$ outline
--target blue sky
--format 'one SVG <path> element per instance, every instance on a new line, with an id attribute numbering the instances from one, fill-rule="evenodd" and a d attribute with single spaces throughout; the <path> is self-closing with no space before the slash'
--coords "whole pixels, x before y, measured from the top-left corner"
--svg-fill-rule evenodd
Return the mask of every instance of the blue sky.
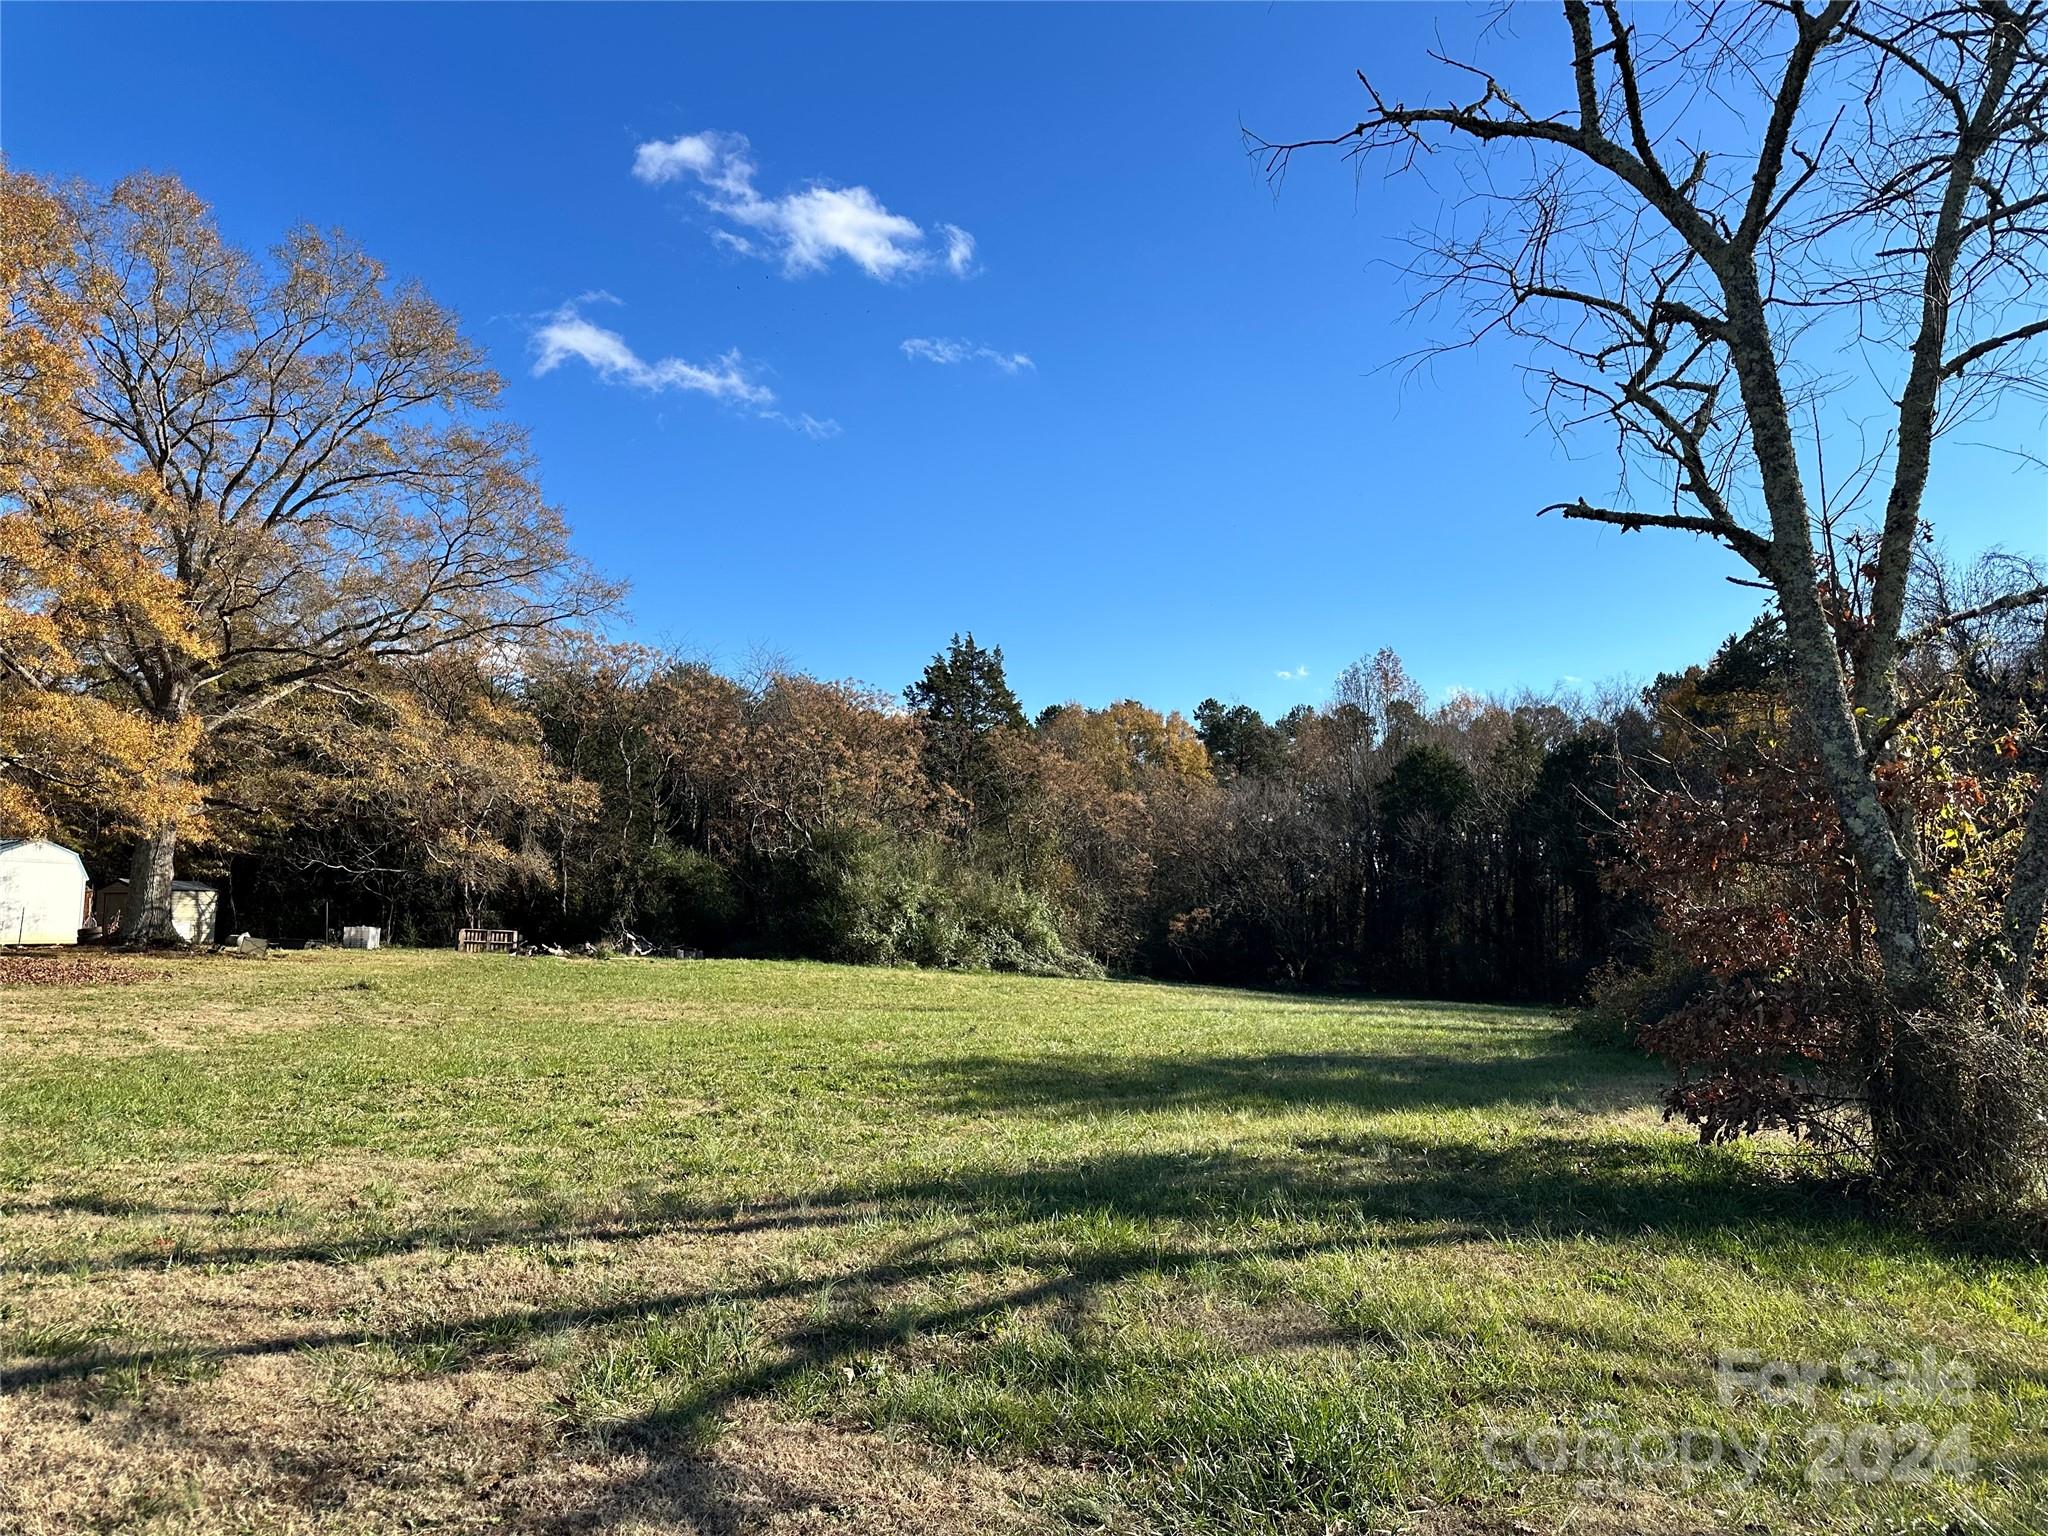
<path id="1" fill-rule="evenodd" d="M 344 226 L 396 272 L 420 278 L 491 350 L 584 553 L 633 585 L 628 633 L 737 666 L 766 651 L 817 672 L 899 688 L 955 629 L 1003 644 L 1025 704 L 1128 697 L 1185 710 L 1209 693 L 1274 712 L 1322 697 L 1346 661 L 1391 644 L 1434 692 L 1652 673 L 1700 657 L 1755 609 L 1730 557 L 1695 540 L 1537 521 L 1534 509 L 1612 483 L 1594 443 L 1576 461 L 1537 423 L 1504 356 L 1457 358 L 1417 381 L 1381 366 L 1422 339 L 1384 262 L 1435 204 L 1429 188 L 1303 160 L 1277 200 L 1245 160 L 1239 123 L 1279 137 L 1338 130 L 1357 115 L 1359 65 L 1412 99 L 1431 89 L 1422 51 L 1472 14 L 1429 7 L 145 7 L 9 5 L 0 10 L 0 142 L 18 167 L 103 181 L 143 165 L 177 172 L 213 204 L 232 238 L 264 245 L 297 220 Z M 1553 69 L 1547 14 L 1503 45 Z M 2030 537 L 1984 512 L 1961 530 L 1972 543 Z M 106 59 L 127 60 L 108 100 Z"/>

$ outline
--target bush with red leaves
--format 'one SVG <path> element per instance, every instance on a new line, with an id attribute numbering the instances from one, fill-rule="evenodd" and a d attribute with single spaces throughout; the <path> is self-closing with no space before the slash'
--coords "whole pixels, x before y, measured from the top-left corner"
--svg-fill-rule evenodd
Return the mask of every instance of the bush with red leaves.
<path id="1" fill-rule="evenodd" d="M 1677 1069 L 1666 1110 L 1696 1125 L 1704 1141 L 1728 1140 L 1769 1129 L 1787 1131 L 1830 1153 L 1866 1151 L 1868 1097 L 1889 1070 L 1897 1028 L 1885 1005 L 1868 904 L 1816 765 L 1769 690 L 1708 693 L 1690 678 L 1669 688 L 1663 701 L 1674 722 L 1659 757 L 1659 782 L 1639 774 L 1626 795 L 1621 857 L 1610 874 L 1651 902 L 1667 952 L 1656 987 L 1635 978 L 1635 1040 Z M 2032 777 L 2002 768 L 1998 743 L 1962 697 L 1929 704 L 1892 736 L 1880 779 L 1884 800 L 1920 851 L 1938 953 L 1960 978 L 1997 940 L 1999 905 Z"/>

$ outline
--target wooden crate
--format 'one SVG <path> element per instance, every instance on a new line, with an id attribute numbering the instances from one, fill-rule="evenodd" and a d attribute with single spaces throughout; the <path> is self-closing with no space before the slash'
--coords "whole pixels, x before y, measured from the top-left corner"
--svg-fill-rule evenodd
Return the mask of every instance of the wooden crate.
<path id="1" fill-rule="evenodd" d="M 518 949 L 519 935 L 516 930 L 502 929 L 465 928 L 458 931 L 457 950 L 466 953 L 513 953 Z"/>

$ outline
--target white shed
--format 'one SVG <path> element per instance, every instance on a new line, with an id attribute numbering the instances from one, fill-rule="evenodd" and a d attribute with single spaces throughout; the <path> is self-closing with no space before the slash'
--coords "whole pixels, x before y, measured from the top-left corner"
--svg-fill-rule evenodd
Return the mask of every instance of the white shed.
<path id="1" fill-rule="evenodd" d="M 210 945 L 215 943 L 219 897 L 216 888 L 203 882 L 179 879 L 172 882 L 170 905 L 171 925 L 178 939 L 187 944 Z M 123 879 L 100 889 L 96 903 L 99 922 L 106 933 L 113 934 L 119 931 L 124 916 L 130 883 Z"/>
<path id="2" fill-rule="evenodd" d="M 89 914 L 89 883 L 82 861 L 75 851 L 44 840 L 0 840 L 0 945 L 74 945 Z"/>

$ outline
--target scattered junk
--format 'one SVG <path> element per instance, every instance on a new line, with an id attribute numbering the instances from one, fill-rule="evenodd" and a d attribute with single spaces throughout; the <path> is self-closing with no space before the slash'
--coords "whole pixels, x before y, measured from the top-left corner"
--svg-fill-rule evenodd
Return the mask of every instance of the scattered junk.
<path id="1" fill-rule="evenodd" d="M 612 959 L 621 952 L 612 944 L 586 942 L 578 946 L 564 947 L 545 943 L 523 946 L 517 953 L 529 956 L 545 955 L 552 958 L 567 959 Z"/>
<path id="2" fill-rule="evenodd" d="M 0 840 L 0 945 L 74 945 L 83 931 L 92 927 L 93 915 L 91 890 L 82 860 L 75 851 L 42 839 Z"/>
<path id="3" fill-rule="evenodd" d="M 344 927 L 341 931 L 341 944 L 343 948 L 357 950 L 378 950 L 381 946 L 381 928 L 377 926 L 355 925 Z"/>
<path id="4" fill-rule="evenodd" d="M 208 946 L 215 943 L 220 894 L 216 888 L 203 882 L 187 880 L 172 880 L 170 907 L 171 926 L 178 939 L 187 945 Z M 129 881 L 121 880 L 99 889 L 94 898 L 94 911 L 102 932 L 110 937 L 119 935 L 130 888 Z"/>
<path id="5" fill-rule="evenodd" d="M 629 931 L 623 931 L 618 941 L 588 942 L 576 946 L 565 947 L 544 943 L 520 945 L 515 952 L 522 955 L 569 959 L 610 959 L 619 957 L 644 958 L 704 959 L 704 950 L 682 945 L 659 945 Z"/>
<path id="6" fill-rule="evenodd" d="M 464 928 L 458 931 L 457 948 L 462 953 L 489 953 L 512 954 L 519 951 L 519 933 L 514 929 Z"/>
<path id="7" fill-rule="evenodd" d="M 230 944 L 235 953 L 267 957 L 271 946 L 269 941 L 246 932 L 235 936 Z"/>
<path id="8" fill-rule="evenodd" d="M 701 948 L 677 944 L 663 944 L 647 939 L 628 930 L 622 930 L 620 939 L 615 947 L 617 953 L 636 958 L 671 958 L 683 960 L 700 960 L 706 957 Z"/>

